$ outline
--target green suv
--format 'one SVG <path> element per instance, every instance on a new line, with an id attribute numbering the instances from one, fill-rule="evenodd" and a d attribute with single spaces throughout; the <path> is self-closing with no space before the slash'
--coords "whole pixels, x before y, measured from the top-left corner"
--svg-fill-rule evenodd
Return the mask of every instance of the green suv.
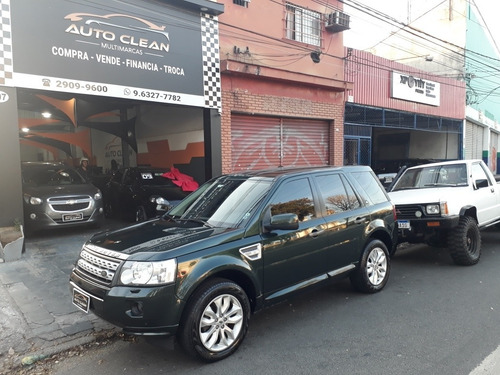
<path id="1" fill-rule="evenodd" d="M 252 312 L 284 299 L 293 293 L 343 277 L 349 276 L 353 286 L 360 291 L 370 293 L 378 292 L 386 285 L 390 271 L 390 255 L 396 243 L 394 208 L 370 167 L 353 166 L 349 167 L 326 167 L 256 171 L 226 175 L 210 180 L 162 217 L 118 230 L 96 234 L 83 247 L 70 277 L 73 303 L 85 312 L 89 311 L 119 327 L 129 334 L 175 334 L 185 351 L 208 361 L 216 361 L 231 355 L 244 339 Z"/>

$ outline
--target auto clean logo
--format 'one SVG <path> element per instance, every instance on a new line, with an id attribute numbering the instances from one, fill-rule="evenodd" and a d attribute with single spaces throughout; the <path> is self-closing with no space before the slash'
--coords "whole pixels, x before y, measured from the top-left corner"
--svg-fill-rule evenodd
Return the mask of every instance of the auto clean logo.
<path id="1" fill-rule="evenodd" d="M 157 54 L 168 53 L 170 49 L 170 42 L 169 33 L 165 31 L 165 26 L 156 24 L 147 20 L 138 17 L 125 14 L 113 14 L 101 15 L 86 13 L 70 13 L 63 18 L 72 22 L 65 30 L 66 33 L 72 34 L 84 39 L 87 43 L 96 44 L 100 44 L 101 48 L 140 55 L 147 54 Z"/>

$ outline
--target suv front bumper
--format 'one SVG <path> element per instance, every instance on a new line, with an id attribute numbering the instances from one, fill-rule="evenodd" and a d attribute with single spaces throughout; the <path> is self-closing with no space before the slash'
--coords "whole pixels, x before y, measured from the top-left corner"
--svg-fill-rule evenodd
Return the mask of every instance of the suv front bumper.
<path id="1" fill-rule="evenodd" d="M 73 296 L 75 288 L 89 296 L 89 311 L 106 321 L 114 325 L 122 328 L 124 332 L 137 335 L 168 335 L 175 334 L 179 325 L 180 313 L 185 303 L 174 296 L 175 284 L 151 287 L 140 287 L 116 286 L 106 289 L 89 282 L 72 272 L 70 279 L 70 290 Z"/>

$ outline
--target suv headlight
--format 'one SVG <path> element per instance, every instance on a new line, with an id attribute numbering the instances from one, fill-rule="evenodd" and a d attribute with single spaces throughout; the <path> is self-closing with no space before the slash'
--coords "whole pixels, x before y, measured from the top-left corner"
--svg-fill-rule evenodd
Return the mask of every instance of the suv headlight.
<path id="1" fill-rule="evenodd" d="M 164 261 L 147 262 L 139 261 L 126 261 L 121 269 L 120 282 L 124 285 L 160 285 L 174 282 L 177 268 L 177 263 L 175 259 L 171 259 Z"/>
<path id="2" fill-rule="evenodd" d="M 441 215 L 445 216 L 449 214 L 448 209 L 447 202 L 439 202 L 441 203 L 430 204 L 426 205 L 426 214 L 431 215 Z"/>
<path id="3" fill-rule="evenodd" d="M 438 204 L 431 204 L 426 206 L 426 214 L 431 215 L 436 215 L 440 214 L 440 205 Z"/>
<path id="4" fill-rule="evenodd" d="M 35 205 L 39 205 L 43 203 L 43 200 L 40 198 L 32 196 L 28 194 L 24 194 L 24 199 L 27 204 Z"/>
<path id="5" fill-rule="evenodd" d="M 150 202 L 159 205 L 167 205 L 169 204 L 168 200 L 160 196 L 151 196 L 149 199 Z"/>
<path id="6" fill-rule="evenodd" d="M 94 194 L 94 200 L 97 200 L 95 201 L 102 199 L 102 195 L 100 191 Z"/>

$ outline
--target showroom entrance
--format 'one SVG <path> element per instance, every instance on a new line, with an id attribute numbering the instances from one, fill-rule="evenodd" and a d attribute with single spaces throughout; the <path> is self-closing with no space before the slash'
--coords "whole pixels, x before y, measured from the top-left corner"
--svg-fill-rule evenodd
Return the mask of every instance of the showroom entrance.
<path id="1" fill-rule="evenodd" d="M 114 98 L 107 98 L 25 89 L 18 89 L 18 114 L 21 161 L 56 161 L 78 167 L 82 158 L 88 159 L 91 177 L 98 180 L 102 175 L 108 174 L 114 169 L 122 167 L 147 166 L 166 169 L 175 167 L 184 173 L 191 175 L 200 183 L 205 181 L 205 153 L 203 109 Z"/>
<path id="2" fill-rule="evenodd" d="M 88 158 L 92 175 L 102 175 L 119 166 L 147 165 L 165 167 L 177 166 L 200 182 L 221 172 L 220 139 L 220 123 L 221 97 L 218 28 L 217 16 L 223 12 L 225 6 L 207 0 L 164 2 L 121 0 L 105 0 L 98 2 L 73 2 L 54 0 L 49 4 L 27 0 L 3 3 L 0 26 L 4 31 L 0 44 L 3 54 L 0 78 L 0 105 L 4 117 L 0 132 L 0 146 L 6 154 L 0 168 L 0 173 L 9 177 L 3 187 L 0 202 L 5 209 L 0 214 L 0 225 L 11 225 L 14 219 L 23 217 L 20 161 L 59 161 L 77 166 L 82 158 Z"/>

